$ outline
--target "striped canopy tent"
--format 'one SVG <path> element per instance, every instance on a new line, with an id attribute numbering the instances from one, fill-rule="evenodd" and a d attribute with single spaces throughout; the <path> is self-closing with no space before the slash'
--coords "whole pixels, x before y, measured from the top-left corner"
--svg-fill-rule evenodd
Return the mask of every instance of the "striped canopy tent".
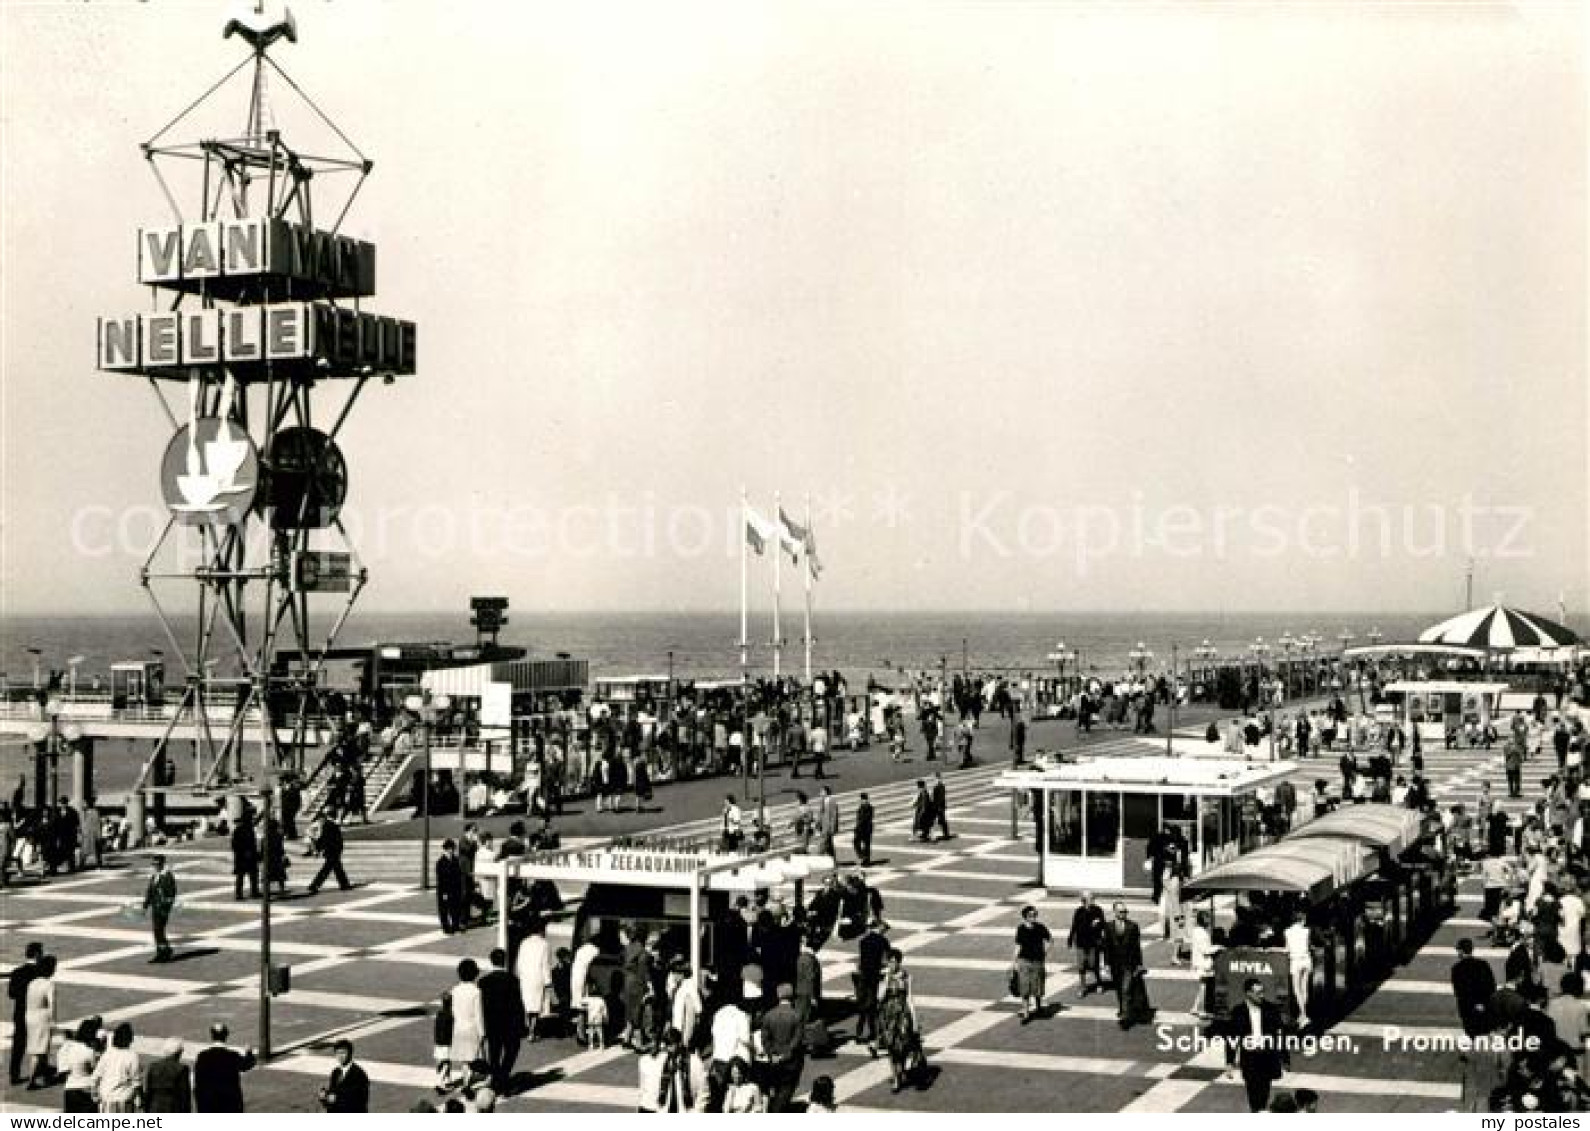
<path id="1" fill-rule="evenodd" d="M 1522 647 L 1541 648 L 1571 647 L 1580 643 L 1578 635 L 1561 625 L 1531 613 L 1498 605 L 1492 605 L 1469 611 L 1430 627 L 1420 634 L 1419 643 L 1509 651 Z"/>

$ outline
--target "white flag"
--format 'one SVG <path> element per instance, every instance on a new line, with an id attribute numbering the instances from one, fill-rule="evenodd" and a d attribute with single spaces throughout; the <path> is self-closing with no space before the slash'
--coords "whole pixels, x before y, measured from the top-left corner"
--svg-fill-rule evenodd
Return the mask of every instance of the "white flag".
<path id="1" fill-rule="evenodd" d="M 767 543 L 777 537 L 773 525 L 750 508 L 745 507 L 745 535 L 747 542 L 758 555 L 763 555 Z"/>

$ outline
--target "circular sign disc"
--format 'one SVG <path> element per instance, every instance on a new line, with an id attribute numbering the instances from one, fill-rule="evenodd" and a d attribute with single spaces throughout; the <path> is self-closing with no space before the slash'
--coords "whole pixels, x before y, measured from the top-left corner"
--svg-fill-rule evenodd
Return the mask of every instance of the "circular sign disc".
<path id="1" fill-rule="evenodd" d="M 313 428 L 294 427 L 280 430 L 272 436 L 264 459 L 268 473 L 265 503 L 270 509 L 271 525 L 278 530 L 325 528 L 335 520 L 346 497 L 348 475 L 344 458 L 336 445 L 327 435 Z"/>
<path id="2" fill-rule="evenodd" d="M 179 429 L 166 448 L 161 467 L 161 495 L 178 522 L 188 525 L 233 525 L 242 521 L 253 505 L 258 491 L 260 467 L 257 451 L 244 429 L 234 422 L 216 417 L 203 417 Z"/>

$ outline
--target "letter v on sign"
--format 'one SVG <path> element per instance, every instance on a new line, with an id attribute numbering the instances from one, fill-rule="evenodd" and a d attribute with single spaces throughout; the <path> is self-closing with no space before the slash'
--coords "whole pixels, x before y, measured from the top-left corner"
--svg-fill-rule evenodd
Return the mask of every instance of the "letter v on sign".
<path id="1" fill-rule="evenodd" d="M 174 279 L 180 277 L 179 251 L 181 243 L 181 233 L 179 228 L 140 230 L 139 253 L 139 282 L 146 283 Z"/>

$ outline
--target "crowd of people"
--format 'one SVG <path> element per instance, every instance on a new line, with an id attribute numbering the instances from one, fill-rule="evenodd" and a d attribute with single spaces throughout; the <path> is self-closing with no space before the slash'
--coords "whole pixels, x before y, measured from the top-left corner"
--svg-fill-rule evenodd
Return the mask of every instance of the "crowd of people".
<path id="1" fill-rule="evenodd" d="M 20 780 L 10 804 L 0 802 L 0 889 L 8 884 L 14 872 L 19 879 L 35 874 L 42 878 L 100 865 L 103 840 L 102 820 L 92 797 L 75 806 L 64 799 L 52 804 L 26 805 L 24 784 Z"/>
<path id="2" fill-rule="evenodd" d="M 484 964 L 468 958 L 458 963 L 456 983 L 439 997 L 433 1019 L 437 1095 L 488 1093 L 492 1102 L 519 1089 L 513 1072 L 524 1042 L 563 1038 L 594 1049 L 618 1044 L 635 1052 L 639 1111 L 796 1111 L 808 1061 L 833 1054 L 836 1005 L 825 999 L 819 950 L 834 937 L 857 944 L 854 992 L 855 1039 L 889 1061 L 896 1090 L 924 1080 L 927 1066 L 903 954 L 888 944 L 882 897 L 860 871 L 829 876 L 802 907 L 763 892 L 734 899 L 713 920 L 714 943 L 708 967 L 693 971 L 683 936 L 626 920 L 594 920 L 572 947 L 552 947 L 547 925 L 562 903 L 513 880 L 506 895 L 514 907 L 508 947 L 491 949 Z M 809 1084 L 804 1110 L 834 1111 L 833 1081 L 818 1074 Z M 457 845 L 450 845 L 440 870 L 453 883 Z M 446 916 L 458 896 L 438 894 Z"/>
<path id="3" fill-rule="evenodd" d="M 1502 812 L 1487 783 L 1473 812 L 1454 805 L 1443 814 L 1454 854 L 1469 868 L 1479 868 L 1483 893 L 1482 917 L 1490 926 L 1488 943 L 1507 952 L 1499 974 L 1476 950 L 1473 938 L 1460 939 L 1451 979 L 1459 1015 L 1468 1036 L 1500 1035 L 1514 1039 L 1508 1048 L 1480 1047 L 1465 1057 L 1465 1099 L 1470 1110 L 1549 1112 L 1590 1110 L 1590 1006 L 1584 997 L 1590 961 L 1584 930 L 1590 890 L 1590 799 L 1584 759 L 1567 757 L 1567 748 L 1555 751 L 1558 773 L 1547 773 L 1529 810 L 1516 823 Z M 1509 743 L 1528 731 L 1509 725 Z M 1563 732 L 1574 734 L 1573 724 L 1559 717 Z M 1557 727 L 1537 716 L 1537 725 Z"/>

